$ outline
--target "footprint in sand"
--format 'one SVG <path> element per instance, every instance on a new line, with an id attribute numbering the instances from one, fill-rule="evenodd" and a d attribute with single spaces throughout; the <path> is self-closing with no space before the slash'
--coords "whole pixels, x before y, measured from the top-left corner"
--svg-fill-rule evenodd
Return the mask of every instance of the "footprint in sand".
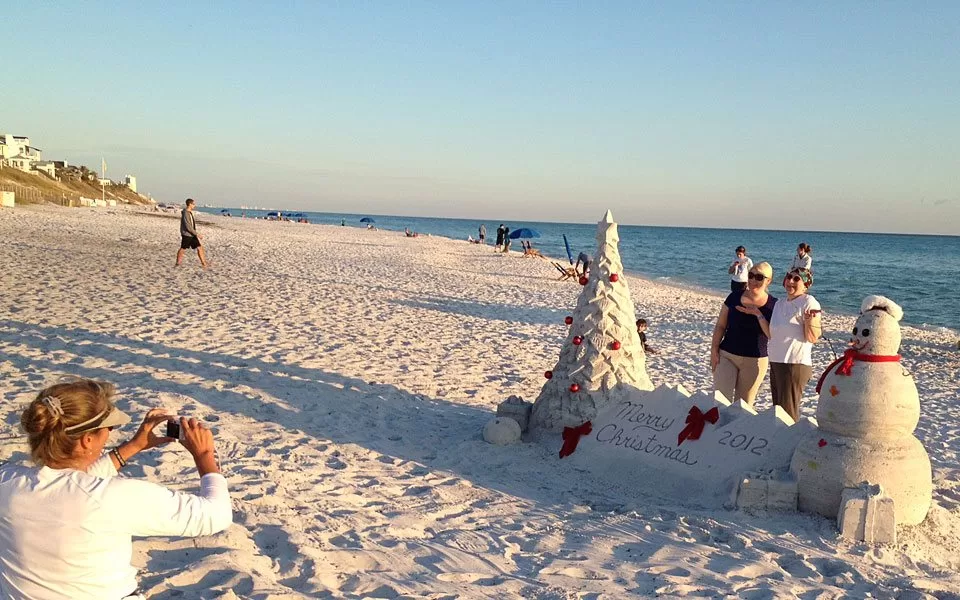
<path id="1" fill-rule="evenodd" d="M 447 583 L 464 583 L 472 585 L 487 586 L 494 586 L 502 584 L 505 580 L 502 576 L 477 573 L 441 573 L 437 575 L 437 580 Z"/>

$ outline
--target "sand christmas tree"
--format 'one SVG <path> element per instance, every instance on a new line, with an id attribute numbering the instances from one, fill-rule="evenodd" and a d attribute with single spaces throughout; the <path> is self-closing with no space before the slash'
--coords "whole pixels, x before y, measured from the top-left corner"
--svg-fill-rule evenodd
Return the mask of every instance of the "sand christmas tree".
<path id="1" fill-rule="evenodd" d="M 561 431 L 565 427 L 576 427 L 596 416 L 597 411 L 626 393 L 625 385 L 645 391 L 654 389 L 645 369 L 645 353 L 636 330 L 634 306 L 625 277 L 618 247 L 618 228 L 609 210 L 598 224 L 598 249 L 591 267 L 588 280 L 580 279 L 583 287 L 573 314 L 565 319 L 570 329 L 554 369 L 545 373 L 547 379 L 532 409 L 531 427 L 543 431 Z"/>

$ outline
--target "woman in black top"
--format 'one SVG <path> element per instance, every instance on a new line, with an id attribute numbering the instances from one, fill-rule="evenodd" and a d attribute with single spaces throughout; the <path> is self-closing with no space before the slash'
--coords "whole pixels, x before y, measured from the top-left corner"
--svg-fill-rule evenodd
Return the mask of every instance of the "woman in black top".
<path id="1" fill-rule="evenodd" d="M 768 368 L 767 343 L 770 334 L 769 322 L 777 299 L 766 293 L 774 271 L 769 263 L 763 261 L 749 270 L 747 289 L 741 292 L 732 292 L 725 300 L 714 329 L 711 347 L 711 367 L 714 377 L 714 388 L 732 402 L 741 399 L 752 405 Z"/>

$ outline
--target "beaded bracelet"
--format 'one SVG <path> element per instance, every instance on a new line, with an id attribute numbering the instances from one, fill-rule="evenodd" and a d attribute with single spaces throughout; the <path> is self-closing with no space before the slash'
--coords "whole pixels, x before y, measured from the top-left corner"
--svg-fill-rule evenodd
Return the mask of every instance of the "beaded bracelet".
<path id="1" fill-rule="evenodd" d="M 120 466 L 119 468 L 123 468 L 126 464 L 126 461 L 122 457 L 119 452 L 119 448 L 115 448 L 111 450 L 111 454 L 116 458 Z"/>

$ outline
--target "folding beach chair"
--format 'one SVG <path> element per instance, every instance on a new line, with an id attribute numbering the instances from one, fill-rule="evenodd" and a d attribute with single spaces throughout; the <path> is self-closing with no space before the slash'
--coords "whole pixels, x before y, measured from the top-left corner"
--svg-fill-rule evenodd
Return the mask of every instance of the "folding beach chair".
<path id="1" fill-rule="evenodd" d="M 579 279 L 579 274 L 573 266 L 565 266 L 560 263 L 556 262 L 550 263 L 561 273 L 559 280 L 575 279 Z"/>

